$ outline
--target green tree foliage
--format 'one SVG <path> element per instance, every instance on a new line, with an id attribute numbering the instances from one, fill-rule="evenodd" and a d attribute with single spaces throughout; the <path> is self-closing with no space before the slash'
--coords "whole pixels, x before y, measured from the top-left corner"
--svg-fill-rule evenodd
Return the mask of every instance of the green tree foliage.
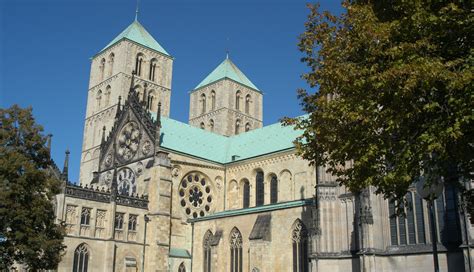
<path id="1" fill-rule="evenodd" d="M 283 121 L 305 131 L 295 144 L 303 157 L 320 165 L 326 165 L 331 173 L 338 177 L 338 181 L 355 193 L 372 184 L 384 197 L 402 200 L 410 184 L 422 173 L 429 182 L 442 176 L 447 181 L 457 180 L 461 177 L 472 179 L 474 147 L 473 143 L 474 95 L 473 85 L 474 37 L 474 17 L 469 4 L 441 1 L 349 1 L 342 3 L 347 11 L 337 16 L 319 10 L 318 5 L 309 5 L 310 13 L 299 41 L 299 49 L 305 56 L 301 59 L 311 69 L 302 76 L 315 92 L 299 90 L 299 96 L 303 108 L 308 114 L 307 118 L 287 119 Z"/>
<path id="2" fill-rule="evenodd" d="M 25 265 L 32 271 L 43 269 L 55 269 L 60 260 L 63 247 L 64 227 L 55 224 L 54 204 L 54 196 L 60 192 L 61 182 L 49 171 L 54 165 L 50 157 L 48 149 L 45 145 L 47 138 L 42 135 L 43 128 L 36 124 L 31 109 L 22 109 L 16 105 L 6 109 L 0 109 L 0 271 L 8 270 L 14 262 Z"/>

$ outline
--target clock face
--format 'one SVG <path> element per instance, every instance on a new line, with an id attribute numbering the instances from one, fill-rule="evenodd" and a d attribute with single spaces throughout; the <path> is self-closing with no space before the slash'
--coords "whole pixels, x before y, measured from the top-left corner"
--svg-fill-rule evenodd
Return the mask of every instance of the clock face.
<path id="1" fill-rule="evenodd" d="M 122 195 L 127 195 L 136 194 L 136 184 L 135 173 L 129 168 L 122 168 L 117 174 L 117 185 L 118 193 Z"/>
<path id="2" fill-rule="evenodd" d="M 118 157 L 123 161 L 127 161 L 133 158 L 133 157 L 137 152 L 139 147 L 140 135 L 139 125 L 135 122 L 130 122 L 124 126 L 120 132 L 117 141 L 117 153 Z"/>

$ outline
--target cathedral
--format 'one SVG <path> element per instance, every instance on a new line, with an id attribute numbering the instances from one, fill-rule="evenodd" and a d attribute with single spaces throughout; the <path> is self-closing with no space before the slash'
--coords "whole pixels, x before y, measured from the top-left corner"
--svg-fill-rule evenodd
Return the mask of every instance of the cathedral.
<path id="1" fill-rule="evenodd" d="M 471 246 L 474 228 L 460 208 L 457 189 L 446 186 L 443 193 L 435 202 L 435 229 L 430 228 L 427 203 L 417 195 L 414 188 L 407 193 L 406 215 L 394 217 L 394 204 L 376 193 L 373 187 L 355 195 L 336 182 L 336 178 L 326 173 L 324 167 L 312 165 L 297 155 L 293 141 L 302 133 L 290 126 L 283 126 L 279 123 L 263 126 L 263 92 L 227 57 L 190 92 L 189 121 L 185 123 L 170 118 L 173 58 L 136 19 L 92 58 L 82 148 L 79 181 L 68 181 L 68 153 L 61 177 L 64 181 L 63 193 L 57 195 L 55 204 L 57 221 L 66 225 L 65 252 L 57 271 L 194 271 L 269 272 L 276 271 L 311 272 L 322 271 L 433 271 L 432 232 L 438 237 L 438 254 L 441 271 L 470 271 L 473 259 Z"/>

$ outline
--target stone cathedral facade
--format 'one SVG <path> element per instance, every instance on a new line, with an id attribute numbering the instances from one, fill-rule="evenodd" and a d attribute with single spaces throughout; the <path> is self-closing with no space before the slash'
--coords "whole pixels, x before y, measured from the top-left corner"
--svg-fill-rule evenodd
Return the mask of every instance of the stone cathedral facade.
<path id="1" fill-rule="evenodd" d="M 395 207 L 369 188 L 356 196 L 340 185 L 321 167 L 312 166 L 296 154 L 293 142 L 301 132 L 277 123 L 263 127 L 263 94 L 229 58 L 224 59 L 190 94 L 189 124 L 170 119 L 173 57 L 136 20 L 92 58 L 79 181 L 72 183 L 67 180 L 67 159 L 65 163 L 64 192 L 56 197 L 56 213 L 58 221 L 66 224 L 67 232 L 65 242 L 67 249 L 57 271 L 229 271 L 233 272 L 280 271 L 427 271 L 432 269 L 431 233 L 426 202 L 412 190 L 407 195 L 409 206 L 405 217 L 390 217 Z M 446 186 L 444 193 L 436 202 L 436 233 L 439 239 L 439 255 L 442 271 L 469 271 L 473 260 L 471 251 L 473 227 L 463 215 L 456 190 Z"/>

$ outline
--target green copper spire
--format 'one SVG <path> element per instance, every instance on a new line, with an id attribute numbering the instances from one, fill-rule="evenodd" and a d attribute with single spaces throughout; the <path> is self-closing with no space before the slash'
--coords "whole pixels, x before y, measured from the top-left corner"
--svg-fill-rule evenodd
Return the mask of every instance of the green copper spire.
<path id="1" fill-rule="evenodd" d="M 100 52 L 105 50 L 123 39 L 126 39 L 139 44 L 166 55 L 170 56 L 166 51 L 147 31 L 138 21 L 136 18 L 135 21 L 131 24 L 122 32 L 116 37 L 104 48 Z"/>
<path id="2" fill-rule="evenodd" d="M 261 92 L 244 74 L 230 59 L 227 53 L 226 59 L 216 68 L 200 83 L 194 88 L 195 90 L 205 86 L 223 79 L 227 78 L 248 87 L 257 91 Z"/>

